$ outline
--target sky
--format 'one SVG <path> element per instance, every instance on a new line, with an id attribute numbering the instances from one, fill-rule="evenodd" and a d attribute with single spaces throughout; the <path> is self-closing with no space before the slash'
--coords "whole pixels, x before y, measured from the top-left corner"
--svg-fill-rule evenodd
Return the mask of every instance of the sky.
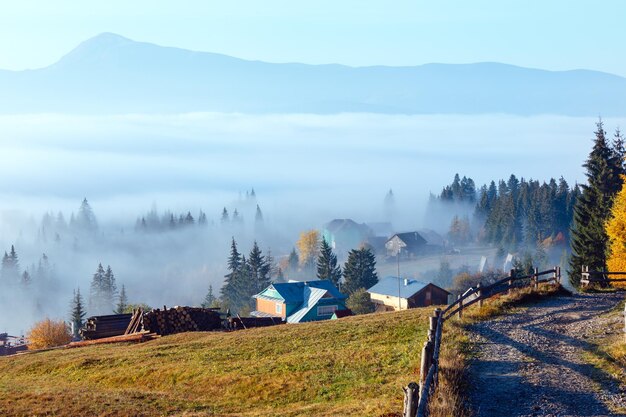
<path id="1" fill-rule="evenodd" d="M 227 1 L 181 0 L 174 2 L 162 0 L 111 0 L 104 2 L 87 2 L 83 0 L 7 0 L 2 2 L 0 18 L 0 68 L 15 70 L 42 67 L 53 63 L 79 43 L 102 32 L 112 32 L 140 41 L 272 62 L 337 63 L 355 66 L 372 65 L 416 65 L 433 62 L 460 63 L 492 61 L 553 70 L 585 68 L 626 76 L 626 56 L 623 52 L 623 41 L 626 37 L 626 2 L 619 0 L 539 0 L 475 1 L 451 0 L 434 1 L 418 0 L 320 0 L 305 2 L 289 0 L 231 0 Z"/>

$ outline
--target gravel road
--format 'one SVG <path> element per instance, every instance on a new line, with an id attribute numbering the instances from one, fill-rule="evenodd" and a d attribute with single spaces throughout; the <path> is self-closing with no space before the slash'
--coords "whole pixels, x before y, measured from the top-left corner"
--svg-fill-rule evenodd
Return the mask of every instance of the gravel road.
<path id="1" fill-rule="evenodd" d="M 613 378 L 583 361 L 582 355 L 584 351 L 592 348 L 590 341 L 597 336 L 599 329 L 606 329 L 608 318 L 599 316 L 616 305 L 624 297 L 624 293 L 608 293 L 549 297 L 518 312 L 470 326 L 474 355 L 469 367 L 470 384 L 470 405 L 476 416 L 626 416 L 626 414 L 611 412 L 609 404 L 626 409 L 626 391 Z"/>

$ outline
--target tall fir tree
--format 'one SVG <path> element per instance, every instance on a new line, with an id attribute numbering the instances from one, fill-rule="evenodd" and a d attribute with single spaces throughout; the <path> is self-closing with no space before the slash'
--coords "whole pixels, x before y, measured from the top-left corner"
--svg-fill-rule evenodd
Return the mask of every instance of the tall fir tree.
<path id="1" fill-rule="evenodd" d="M 111 268 L 110 265 L 108 265 L 104 275 L 103 286 L 104 303 L 108 312 L 112 312 L 114 310 L 115 300 L 117 293 L 117 287 L 115 277 Z"/>
<path id="2" fill-rule="evenodd" d="M 97 230 L 98 226 L 95 214 L 94 213 L 86 198 L 84 198 L 83 202 L 82 202 L 77 215 L 75 219 L 75 226 L 79 228 L 79 230 L 90 232 L 93 232 Z"/>
<path id="3" fill-rule="evenodd" d="M 126 293 L 125 286 L 126 285 L 122 284 L 118 299 L 118 301 L 116 307 L 114 311 L 115 314 L 124 314 L 126 311 L 128 307 L 128 298 Z"/>
<path id="4" fill-rule="evenodd" d="M 258 245 L 256 241 L 255 241 L 248 258 L 248 264 L 250 276 L 250 281 L 251 285 L 246 294 L 245 301 L 252 303 L 252 296 L 260 292 L 271 284 L 270 273 L 270 266 Z"/>
<path id="5" fill-rule="evenodd" d="M 231 248 L 229 257 L 227 263 L 228 274 L 225 275 L 225 280 L 221 290 L 221 297 L 225 305 L 230 308 L 238 304 L 238 282 L 241 278 L 240 274 L 242 267 L 242 256 L 238 251 L 236 242 L 233 236 L 231 243 Z"/>
<path id="6" fill-rule="evenodd" d="M 337 265 L 337 257 L 333 252 L 331 247 L 325 239 L 322 239 L 320 251 L 317 262 L 317 279 L 330 280 L 334 285 L 338 287 L 342 274 L 340 266 Z"/>
<path id="7" fill-rule="evenodd" d="M 572 231 L 571 243 L 572 253 L 568 270 L 570 282 L 577 287 L 580 283 L 582 267 L 587 266 L 592 270 L 604 270 L 606 266 L 608 243 L 608 238 L 605 228 L 605 224 L 609 217 L 614 197 L 621 189 L 620 176 L 623 172 L 622 164 L 612 147 L 608 144 L 602 121 L 599 121 L 596 126 L 594 146 L 587 160 L 583 166 L 586 168 L 587 184 L 581 185 L 582 192 L 574 208 L 574 225 Z"/>
<path id="8" fill-rule="evenodd" d="M 107 314 L 105 301 L 106 297 L 104 293 L 105 283 L 104 285 L 105 275 L 105 271 L 101 263 L 97 266 L 97 269 L 92 278 L 90 289 L 88 307 L 89 311 L 94 315 Z"/>
<path id="9" fill-rule="evenodd" d="M 70 317 L 70 321 L 72 324 L 73 333 L 73 337 L 76 339 L 80 338 L 79 329 L 83 326 L 86 313 L 84 309 L 84 303 L 80 291 L 80 287 L 74 291 L 71 306 Z"/>
<path id="10" fill-rule="evenodd" d="M 215 304 L 217 300 L 215 296 L 214 295 L 212 285 L 209 285 L 208 291 L 201 305 L 202 308 L 209 308 L 214 307 Z"/>
<path id="11" fill-rule="evenodd" d="M 369 248 L 352 249 L 348 254 L 348 258 L 343 269 L 344 284 L 341 290 L 344 293 L 351 294 L 360 288 L 368 289 L 378 282 L 378 277 L 376 271 L 376 261 L 374 255 Z"/>
<path id="12" fill-rule="evenodd" d="M 224 206 L 221 217 L 221 222 L 222 224 L 226 224 L 229 223 L 229 215 L 228 210 Z"/>

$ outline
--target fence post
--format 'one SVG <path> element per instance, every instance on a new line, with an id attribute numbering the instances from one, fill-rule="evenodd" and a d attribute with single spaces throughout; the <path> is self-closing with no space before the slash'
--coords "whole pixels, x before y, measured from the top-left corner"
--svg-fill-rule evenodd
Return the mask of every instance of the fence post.
<path id="1" fill-rule="evenodd" d="M 411 382 L 405 387 L 403 387 L 404 395 L 404 404 L 403 417 L 415 417 L 417 413 L 417 408 L 419 400 L 419 387 L 417 383 Z"/>
<path id="2" fill-rule="evenodd" d="M 434 342 L 437 326 L 438 317 L 436 312 L 434 312 L 432 316 L 429 319 L 428 340 L 432 342 Z"/>
<path id="3" fill-rule="evenodd" d="M 423 346 L 421 359 L 420 370 L 420 381 L 419 385 L 422 386 L 424 385 L 432 360 L 432 342 L 426 341 Z"/>
<path id="4" fill-rule="evenodd" d="M 462 318 L 463 302 L 464 301 L 460 301 L 461 295 L 457 295 L 457 301 L 459 301 L 459 307 L 458 309 L 457 316 L 460 320 Z"/>
<path id="5" fill-rule="evenodd" d="M 515 274 L 515 270 L 513 269 L 511 269 L 509 275 L 510 279 L 509 277 L 508 285 L 509 287 L 508 294 L 510 295 L 512 291 L 513 282 L 513 278 Z"/>
<path id="6" fill-rule="evenodd" d="M 481 284 L 480 281 L 477 285 L 477 295 L 479 300 L 478 303 L 480 308 L 484 307 L 483 306 L 483 300 L 482 296 L 483 296 L 481 288 Z"/>
<path id="7" fill-rule="evenodd" d="M 561 267 L 559 266 L 557 266 L 557 281 L 560 285 L 561 281 Z"/>
<path id="8" fill-rule="evenodd" d="M 538 290 L 539 284 L 538 279 L 539 281 L 539 274 L 538 276 L 539 270 L 536 266 L 534 269 L 533 281 L 534 283 L 534 289 L 537 290 Z"/>

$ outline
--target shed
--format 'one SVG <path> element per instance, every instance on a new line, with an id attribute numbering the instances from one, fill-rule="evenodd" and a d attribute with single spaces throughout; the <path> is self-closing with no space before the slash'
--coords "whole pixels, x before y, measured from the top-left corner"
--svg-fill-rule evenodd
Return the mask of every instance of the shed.
<path id="1" fill-rule="evenodd" d="M 448 298 L 450 292 L 432 283 L 428 283 L 407 278 L 400 278 L 392 276 L 387 276 L 379 281 L 376 285 L 367 290 L 370 295 L 372 301 L 376 306 L 378 311 L 394 311 L 394 310 L 429 306 L 434 305 L 444 305 L 448 303 Z"/>

